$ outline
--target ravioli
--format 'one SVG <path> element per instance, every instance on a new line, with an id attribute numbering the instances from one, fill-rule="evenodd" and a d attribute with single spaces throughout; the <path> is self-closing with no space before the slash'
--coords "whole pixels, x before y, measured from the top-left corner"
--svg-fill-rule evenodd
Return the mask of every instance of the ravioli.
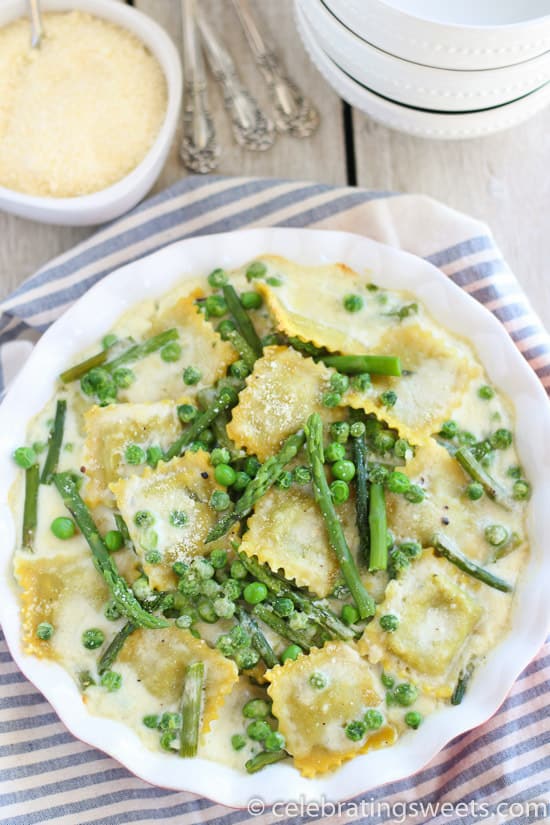
<path id="1" fill-rule="evenodd" d="M 207 733 L 212 723 L 217 717 L 226 698 L 238 680 L 238 670 L 235 664 L 216 650 L 209 647 L 204 640 L 194 638 L 189 631 L 172 626 L 154 631 L 138 629 L 129 636 L 119 656 L 119 660 L 133 670 L 135 674 L 152 696 L 159 700 L 162 705 L 170 707 L 176 705 L 180 701 L 187 667 L 191 664 L 199 661 L 204 663 L 205 673 L 204 699 L 201 734 Z"/>
<path id="2" fill-rule="evenodd" d="M 160 462 L 156 469 L 146 469 L 141 476 L 135 475 L 111 484 L 111 490 L 116 498 L 117 505 L 126 523 L 137 554 L 152 586 L 160 590 L 170 589 L 178 583 L 171 566 L 177 561 L 188 563 L 196 556 L 209 553 L 221 543 L 204 544 L 206 535 L 217 520 L 217 514 L 208 503 L 213 491 L 223 489 L 214 479 L 212 466 L 205 451 L 187 451 L 183 457 L 175 458 L 168 462 Z M 150 519 L 140 526 L 135 516 L 141 511 L 150 515 Z M 161 559 L 153 564 L 148 560 L 151 551 L 158 551 Z M 230 537 L 225 536 L 222 542 L 226 544 Z"/>
<path id="3" fill-rule="evenodd" d="M 286 578 L 295 580 L 298 586 L 304 586 L 323 598 L 331 592 L 340 576 L 340 569 L 335 555 L 329 543 L 325 525 L 310 489 L 294 489 L 290 497 L 287 490 L 272 488 L 258 503 L 252 516 L 248 521 L 248 527 L 239 548 L 250 556 L 256 556 L 273 570 L 282 569 Z M 357 542 L 357 531 L 355 525 L 355 510 L 353 501 L 338 507 L 338 513 L 342 520 L 349 543 L 354 547 Z"/>
<path id="4" fill-rule="evenodd" d="M 227 427 L 227 433 L 237 446 L 245 449 L 263 461 L 278 451 L 284 439 L 304 426 L 306 418 L 313 412 L 319 412 L 325 420 L 335 420 L 341 417 L 342 411 L 324 407 L 322 401 L 324 394 L 328 391 L 331 371 L 294 350 L 283 346 L 271 346 L 265 348 L 263 357 L 256 361 L 252 374 L 247 378 L 246 387 L 239 395 L 239 403 L 232 411 L 232 419 Z"/>
<path id="5" fill-rule="evenodd" d="M 193 402 L 200 390 L 213 384 L 225 374 L 227 367 L 239 357 L 232 345 L 222 339 L 211 322 L 207 321 L 195 301 L 204 296 L 203 290 L 197 289 L 190 294 L 181 298 L 173 305 L 166 308 L 155 318 L 152 329 L 152 334 L 157 334 L 165 330 L 175 327 L 179 334 L 178 342 L 181 348 L 181 356 L 172 362 L 165 362 L 158 351 L 131 366 L 136 378 L 127 389 L 119 392 L 119 400 L 131 402 L 153 402 L 165 399 L 179 400 L 184 395 L 189 402 Z M 190 366 L 200 370 L 200 378 L 195 385 L 184 384 L 183 371 Z"/>
<path id="6" fill-rule="evenodd" d="M 463 394 L 471 379 L 478 374 L 478 368 L 471 358 L 466 358 L 460 349 L 447 337 L 442 334 L 435 334 L 417 324 L 397 327 L 387 332 L 374 350 L 375 354 L 399 356 L 403 373 L 401 377 L 372 376 L 372 385 L 365 393 L 351 389 L 343 396 L 342 405 L 364 410 L 368 413 L 374 413 L 391 427 L 397 429 L 401 437 L 408 439 L 414 444 L 422 444 L 427 442 L 431 434 L 439 430 L 443 422 L 451 417 L 451 412 L 461 403 Z M 398 398 L 393 406 L 385 406 L 379 397 L 388 390 L 393 390 Z"/>
<path id="7" fill-rule="evenodd" d="M 385 724 L 377 731 L 366 734 L 360 741 L 355 742 L 346 737 L 345 726 L 355 720 L 361 720 L 368 709 L 380 708 L 382 701 L 373 670 L 351 645 L 341 642 L 329 642 L 321 649 L 316 649 L 306 656 L 301 656 L 267 672 L 266 677 L 270 684 L 268 692 L 273 701 L 272 712 L 278 720 L 280 731 L 285 738 L 288 752 L 294 757 L 294 763 L 303 775 L 309 778 L 334 769 L 358 754 L 393 743 L 397 735 L 392 725 Z M 311 685 L 310 678 L 315 674 L 322 674 L 326 681 L 326 687 L 320 689 Z"/>
<path id="8" fill-rule="evenodd" d="M 87 478 L 84 494 L 87 501 L 92 507 L 100 503 L 112 503 L 113 498 L 108 486 L 118 479 L 141 474 L 145 468 L 145 464 L 134 465 L 125 461 L 125 451 L 129 445 L 136 444 L 145 450 L 152 446 L 158 446 L 165 450 L 177 439 L 182 431 L 175 404 L 169 401 L 162 401 L 154 404 L 115 404 L 104 407 L 93 406 L 84 416 L 86 436 L 83 452 L 83 464 Z"/>

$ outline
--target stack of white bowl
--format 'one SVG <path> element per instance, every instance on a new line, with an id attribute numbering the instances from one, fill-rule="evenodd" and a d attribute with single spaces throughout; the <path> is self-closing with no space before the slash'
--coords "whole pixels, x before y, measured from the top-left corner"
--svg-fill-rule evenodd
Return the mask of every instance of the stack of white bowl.
<path id="1" fill-rule="evenodd" d="M 550 0 L 295 0 L 296 19 L 301 36 L 312 59 L 325 78 L 345 100 L 386 125 L 418 136 L 448 139 L 478 137 L 517 125 L 550 103 Z"/>

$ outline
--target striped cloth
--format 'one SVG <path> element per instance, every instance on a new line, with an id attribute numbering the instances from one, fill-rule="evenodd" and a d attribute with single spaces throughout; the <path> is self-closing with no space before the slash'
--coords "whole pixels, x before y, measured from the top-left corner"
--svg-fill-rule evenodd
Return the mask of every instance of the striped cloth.
<path id="1" fill-rule="evenodd" d="M 0 822 L 9 825 L 110 825 L 163 823 L 229 825 L 278 822 L 288 825 L 308 821 L 333 822 L 447 824 L 550 822 L 550 733 L 547 708 L 550 698 L 550 643 L 546 645 L 517 681 L 499 712 L 481 727 L 452 741 L 430 764 L 412 777 L 377 788 L 335 814 L 328 799 L 323 809 L 291 807 L 254 816 L 247 810 L 233 811 L 192 794 L 155 788 L 136 778 L 114 760 L 73 738 L 38 691 L 19 673 L 2 639 L 0 643 Z M 0 305 L 0 391 L 20 366 L 32 343 L 79 296 L 110 271 L 178 239 L 245 227 L 274 225 L 339 229 L 360 233 L 427 258 L 497 316 L 550 391 L 550 342 L 485 226 L 426 197 L 267 179 L 189 177 L 150 200 L 40 270 Z"/>

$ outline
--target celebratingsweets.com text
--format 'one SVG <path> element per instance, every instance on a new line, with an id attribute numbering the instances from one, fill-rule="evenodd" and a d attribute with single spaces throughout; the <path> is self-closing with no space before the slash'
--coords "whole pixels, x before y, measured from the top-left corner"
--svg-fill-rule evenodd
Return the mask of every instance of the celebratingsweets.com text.
<path id="1" fill-rule="evenodd" d="M 359 817 L 386 818 L 391 817 L 391 821 L 397 823 L 413 822 L 417 818 L 421 820 L 438 817 L 446 818 L 465 817 L 469 816 L 481 820 L 493 817 L 520 818 L 527 822 L 547 822 L 550 818 L 550 800 L 541 800 L 502 802 L 492 804 L 477 800 L 453 802 L 449 801 L 434 802 L 404 801 L 388 802 L 372 798 L 355 801 L 336 802 L 322 796 L 317 800 L 301 797 L 295 800 L 280 800 L 270 805 L 260 797 L 252 797 L 247 804 L 248 813 L 253 817 L 268 813 L 280 819 L 295 817 L 315 816 L 321 818 L 330 816 L 353 820 Z"/>

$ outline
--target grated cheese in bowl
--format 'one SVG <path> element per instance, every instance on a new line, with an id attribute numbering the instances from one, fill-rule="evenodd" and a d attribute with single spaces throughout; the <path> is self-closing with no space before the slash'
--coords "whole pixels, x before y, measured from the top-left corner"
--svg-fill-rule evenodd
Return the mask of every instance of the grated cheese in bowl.
<path id="1" fill-rule="evenodd" d="M 72 197 L 89 194 L 104 189 L 125 177 L 142 161 L 159 133 L 166 112 L 168 95 L 165 76 L 157 60 L 133 33 L 111 22 L 80 11 L 43 14 L 45 34 L 40 50 L 30 49 L 30 28 L 27 20 L 20 19 L 0 28 L 0 186 L 20 192 L 39 196 Z"/>

